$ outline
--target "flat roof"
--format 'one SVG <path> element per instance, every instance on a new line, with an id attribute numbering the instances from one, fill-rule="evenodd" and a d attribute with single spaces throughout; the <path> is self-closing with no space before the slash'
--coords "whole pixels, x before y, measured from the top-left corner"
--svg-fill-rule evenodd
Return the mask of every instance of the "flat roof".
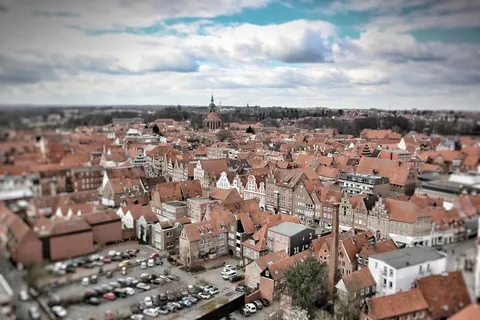
<path id="1" fill-rule="evenodd" d="M 390 252 L 378 254 L 370 256 L 370 258 L 376 259 L 384 262 L 390 266 L 396 269 L 400 269 L 406 267 L 444 258 L 446 257 L 434 249 L 429 247 L 411 247 L 395 250 Z"/>
<path id="2" fill-rule="evenodd" d="M 169 205 L 175 207 L 183 207 L 187 205 L 185 202 L 179 201 L 169 201 L 171 202 L 167 202 L 162 205 Z"/>
<path id="3" fill-rule="evenodd" d="M 281 234 L 287 236 L 292 236 L 306 229 L 308 229 L 307 227 L 301 224 L 290 222 L 285 222 L 279 224 L 279 225 L 269 228 L 269 232 L 270 231 Z"/>

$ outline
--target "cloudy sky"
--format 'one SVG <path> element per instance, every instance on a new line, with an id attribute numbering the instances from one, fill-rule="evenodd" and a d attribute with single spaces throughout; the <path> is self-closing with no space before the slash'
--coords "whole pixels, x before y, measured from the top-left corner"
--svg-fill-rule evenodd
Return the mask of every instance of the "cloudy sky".
<path id="1" fill-rule="evenodd" d="M 480 109 L 480 1 L 476 0 L 65 0 L 0 0 L 0 103 L 57 104 L 181 104 L 207 105 L 211 92 L 225 105 L 244 105 L 348 108 L 437 109 Z"/>

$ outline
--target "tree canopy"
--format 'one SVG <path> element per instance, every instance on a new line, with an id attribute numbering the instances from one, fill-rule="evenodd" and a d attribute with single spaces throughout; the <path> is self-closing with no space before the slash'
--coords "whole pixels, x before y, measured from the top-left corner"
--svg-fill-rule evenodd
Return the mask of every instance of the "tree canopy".
<path id="1" fill-rule="evenodd" d="M 246 133 L 249 133 L 254 134 L 255 132 L 255 130 L 250 126 L 246 129 Z"/>
<path id="2" fill-rule="evenodd" d="M 311 317 L 314 313 L 316 303 L 326 300 L 327 294 L 327 289 L 328 269 L 326 264 L 322 264 L 314 257 L 309 256 L 302 261 L 294 263 L 294 265 L 287 269 L 285 273 L 286 283 L 286 294 L 291 296 L 293 305 L 301 309 L 307 310 Z"/>
<path id="3" fill-rule="evenodd" d="M 216 136 L 218 140 L 223 142 L 223 141 L 232 139 L 232 137 L 233 137 L 231 132 L 227 130 L 220 130 L 216 135 Z"/>
<path id="4" fill-rule="evenodd" d="M 158 135 L 160 134 L 160 130 L 157 124 L 154 124 L 152 127 L 152 133 Z"/>

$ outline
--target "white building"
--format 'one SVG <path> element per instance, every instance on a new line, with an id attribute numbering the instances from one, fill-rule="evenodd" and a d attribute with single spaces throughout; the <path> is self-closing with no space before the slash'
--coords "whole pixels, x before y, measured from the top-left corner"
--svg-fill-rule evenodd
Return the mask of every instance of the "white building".
<path id="1" fill-rule="evenodd" d="M 258 199 L 260 208 L 266 208 L 265 203 L 266 202 L 265 197 L 265 184 L 263 181 L 257 184 L 256 177 L 253 175 L 249 175 L 247 179 L 247 182 L 245 187 L 243 191 L 243 199 L 246 200 L 254 199 Z"/>
<path id="2" fill-rule="evenodd" d="M 402 291 L 406 291 L 412 289 L 417 278 L 435 274 L 440 274 L 446 271 L 446 255 L 439 252 L 431 248 L 425 247 L 411 247 L 380 254 L 369 256 L 368 267 L 377 284 L 376 287 L 376 296 L 381 296 L 393 294 Z"/>
<path id="3" fill-rule="evenodd" d="M 220 177 L 217 181 L 216 183 L 216 187 L 219 189 L 229 190 L 234 188 L 231 184 L 229 180 L 226 172 L 222 172 Z"/>

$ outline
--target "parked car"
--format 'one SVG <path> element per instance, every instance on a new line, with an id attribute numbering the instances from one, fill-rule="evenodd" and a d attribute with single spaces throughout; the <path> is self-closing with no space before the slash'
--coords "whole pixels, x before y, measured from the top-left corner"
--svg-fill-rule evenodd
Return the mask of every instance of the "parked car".
<path id="1" fill-rule="evenodd" d="M 132 320 L 143 320 L 145 319 L 143 315 L 141 314 L 134 314 L 129 318 Z"/>
<path id="2" fill-rule="evenodd" d="M 224 318 L 227 320 L 235 320 L 235 316 L 232 314 L 228 315 Z"/>
<path id="3" fill-rule="evenodd" d="M 114 289 L 110 286 L 105 284 L 103 285 L 102 286 L 102 290 L 107 291 L 105 292 L 110 292 Z"/>
<path id="4" fill-rule="evenodd" d="M 213 289 L 213 286 L 211 285 L 206 285 L 203 287 L 203 291 L 205 292 L 209 292 L 212 287 Z"/>
<path id="5" fill-rule="evenodd" d="M 126 294 L 130 296 L 134 295 L 135 294 L 135 290 L 134 289 L 130 287 L 126 287 L 125 290 Z"/>
<path id="6" fill-rule="evenodd" d="M 145 306 L 146 304 L 147 308 L 149 308 L 153 307 L 153 303 L 151 297 L 148 296 L 144 298 Z"/>
<path id="7" fill-rule="evenodd" d="M 126 290 L 121 288 L 116 288 L 118 289 L 114 289 L 113 292 L 117 297 L 119 297 L 123 298 L 127 297 L 127 295 Z"/>
<path id="8" fill-rule="evenodd" d="M 97 275 L 91 275 L 89 281 L 90 279 L 90 283 L 92 284 L 96 284 L 98 282 L 98 278 Z"/>
<path id="9" fill-rule="evenodd" d="M 176 302 L 171 302 L 171 305 L 175 306 L 177 309 L 183 309 L 183 307 L 180 303 Z"/>
<path id="10" fill-rule="evenodd" d="M 119 263 L 119 267 L 124 268 L 122 267 L 126 267 L 130 265 L 130 261 L 128 260 L 124 260 L 126 261 L 123 261 Z"/>
<path id="11" fill-rule="evenodd" d="M 89 279 L 88 277 L 84 277 L 82 280 L 81 284 L 84 286 L 88 286 L 90 282 L 89 283 Z"/>
<path id="12" fill-rule="evenodd" d="M 244 308 L 241 308 L 238 310 L 240 314 L 244 317 L 249 317 L 251 313 L 250 312 L 246 307 L 242 307 Z"/>
<path id="13" fill-rule="evenodd" d="M 155 308 L 150 308 L 143 310 L 143 313 L 148 316 L 153 317 L 154 317 L 154 318 L 158 316 L 158 310 Z"/>
<path id="14" fill-rule="evenodd" d="M 28 301 L 30 299 L 28 294 L 27 290 L 21 290 L 19 294 L 19 297 L 21 301 Z"/>
<path id="15" fill-rule="evenodd" d="M 113 272 L 111 271 L 107 271 L 106 276 L 107 279 L 113 278 Z"/>
<path id="16" fill-rule="evenodd" d="M 255 313 L 257 311 L 256 306 L 252 303 L 247 303 L 245 306 L 246 309 L 251 313 Z"/>
<path id="17" fill-rule="evenodd" d="M 198 301 L 198 299 L 192 296 L 186 296 L 188 297 L 184 297 L 183 300 L 187 300 L 191 302 L 193 304 L 197 303 Z"/>
<path id="18" fill-rule="evenodd" d="M 245 276 L 244 278 L 244 275 L 235 275 L 231 277 L 230 277 L 229 281 L 233 283 L 243 280 L 244 280 Z"/>
<path id="19" fill-rule="evenodd" d="M 224 269 L 231 270 L 235 270 L 235 267 L 232 265 L 226 264 L 224 267 Z"/>
<path id="20" fill-rule="evenodd" d="M 259 299 L 258 299 L 262 304 L 265 308 L 266 307 L 270 306 L 270 303 L 267 299 L 261 298 Z"/>
<path id="21" fill-rule="evenodd" d="M 135 286 L 139 289 L 146 291 L 151 289 L 152 288 L 148 285 L 143 283 L 139 283 Z"/>
<path id="22" fill-rule="evenodd" d="M 122 259 L 123 258 L 119 255 L 116 255 L 111 257 L 111 261 L 121 261 Z"/>
<path id="23" fill-rule="evenodd" d="M 203 299 L 210 299 L 211 295 L 209 293 L 205 292 L 201 292 L 200 294 L 199 292 L 199 296 Z"/>
<path id="24" fill-rule="evenodd" d="M 107 300 L 112 300 L 110 301 L 116 300 L 116 295 L 112 292 L 108 292 L 106 293 L 102 296 L 102 297 Z"/>
<path id="25" fill-rule="evenodd" d="M 31 287 L 28 290 L 28 291 L 30 295 L 31 296 L 35 298 L 39 297 L 39 293 L 38 292 L 35 288 Z"/>
<path id="26" fill-rule="evenodd" d="M 165 308 L 165 309 L 173 313 L 177 311 L 177 308 L 169 303 L 163 307 Z"/>
<path id="27" fill-rule="evenodd" d="M 187 307 L 191 307 L 192 306 L 192 302 L 188 300 L 179 300 L 181 301 L 177 302 L 183 306 Z"/>
<path id="28" fill-rule="evenodd" d="M 161 277 L 157 278 L 151 281 L 152 283 L 160 285 L 162 285 L 166 282 L 161 278 L 159 278 Z"/>
<path id="29" fill-rule="evenodd" d="M 167 295 L 167 299 L 171 301 L 175 299 L 175 297 L 172 291 L 167 291 L 166 294 Z"/>
<path id="30" fill-rule="evenodd" d="M 142 262 L 141 265 L 141 269 L 146 269 L 147 268 L 147 264 L 144 262 Z"/>
<path id="31" fill-rule="evenodd" d="M 103 262 L 107 264 L 111 263 L 111 258 L 109 257 L 104 257 L 103 260 Z"/>
<path id="32" fill-rule="evenodd" d="M 52 313 L 57 317 L 59 318 L 63 318 L 67 316 L 67 312 L 66 309 L 61 306 L 57 305 L 51 308 Z"/>
<path id="33" fill-rule="evenodd" d="M 101 302 L 99 298 L 95 297 L 91 297 L 85 300 L 86 305 L 87 304 L 94 305 L 100 305 Z"/>
<path id="34" fill-rule="evenodd" d="M 246 292 L 246 287 L 241 285 L 238 286 L 234 289 L 239 292 Z"/>
<path id="35" fill-rule="evenodd" d="M 225 280 L 229 280 L 231 277 L 236 276 L 236 271 L 234 270 L 228 270 L 228 271 L 223 273 L 222 271 L 222 278 Z"/>
<path id="36" fill-rule="evenodd" d="M 163 265 L 163 260 L 162 262 L 161 258 L 155 258 L 154 261 L 155 259 L 155 264 L 158 265 Z"/>
<path id="37" fill-rule="evenodd" d="M 37 307 L 31 307 L 30 309 L 29 307 L 28 313 L 31 320 L 40 320 L 41 318 L 40 312 L 39 311 Z"/>
<path id="38" fill-rule="evenodd" d="M 117 282 L 112 281 L 112 283 L 111 281 L 108 285 L 114 289 L 120 288 L 120 284 Z"/>
<path id="39" fill-rule="evenodd" d="M 158 276 L 166 282 L 169 283 L 172 281 L 169 277 L 161 275 L 162 276 Z"/>
<path id="40" fill-rule="evenodd" d="M 138 258 L 136 260 L 137 263 L 141 263 L 146 261 L 146 259 L 142 257 Z"/>
<path id="41" fill-rule="evenodd" d="M 126 275 L 127 271 L 126 267 L 122 267 L 121 271 L 121 275 Z"/>
<path id="42" fill-rule="evenodd" d="M 170 312 L 168 309 L 164 308 L 157 308 L 157 309 L 159 313 L 159 314 L 166 315 Z"/>
<path id="43" fill-rule="evenodd" d="M 142 311 L 146 309 L 147 308 L 144 302 L 142 301 L 141 300 L 138 304 L 138 307 L 140 311 Z"/>
<path id="44" fill-rule="evenodd" d="M 189 294 L 189 292 L 184 288 L 183 287 L 180 291 L 181 295 L 184 297 L 188 296 Z"/>
<path id="45" fill-rule="evenodd" d="M 254 300 L 252 303 L 254 304 L 257 310 L 259 310 L 263 309 L 263 304 L 258 300 Z"/>
<path id="46" fill-rule="evenodd" d="M 209 292 L 211 295 L 215 295 L 215 294 L 219 293 L 219 289 L 215 287 L 214 287 L 210 289 Z"/>
<path id="47" fill-rule="evenodd" d="M 157 295 L 152 295 L 151 298 L 152 302 L 154 307 L 158 307 L 160 305 L 160 301 Z"/>

